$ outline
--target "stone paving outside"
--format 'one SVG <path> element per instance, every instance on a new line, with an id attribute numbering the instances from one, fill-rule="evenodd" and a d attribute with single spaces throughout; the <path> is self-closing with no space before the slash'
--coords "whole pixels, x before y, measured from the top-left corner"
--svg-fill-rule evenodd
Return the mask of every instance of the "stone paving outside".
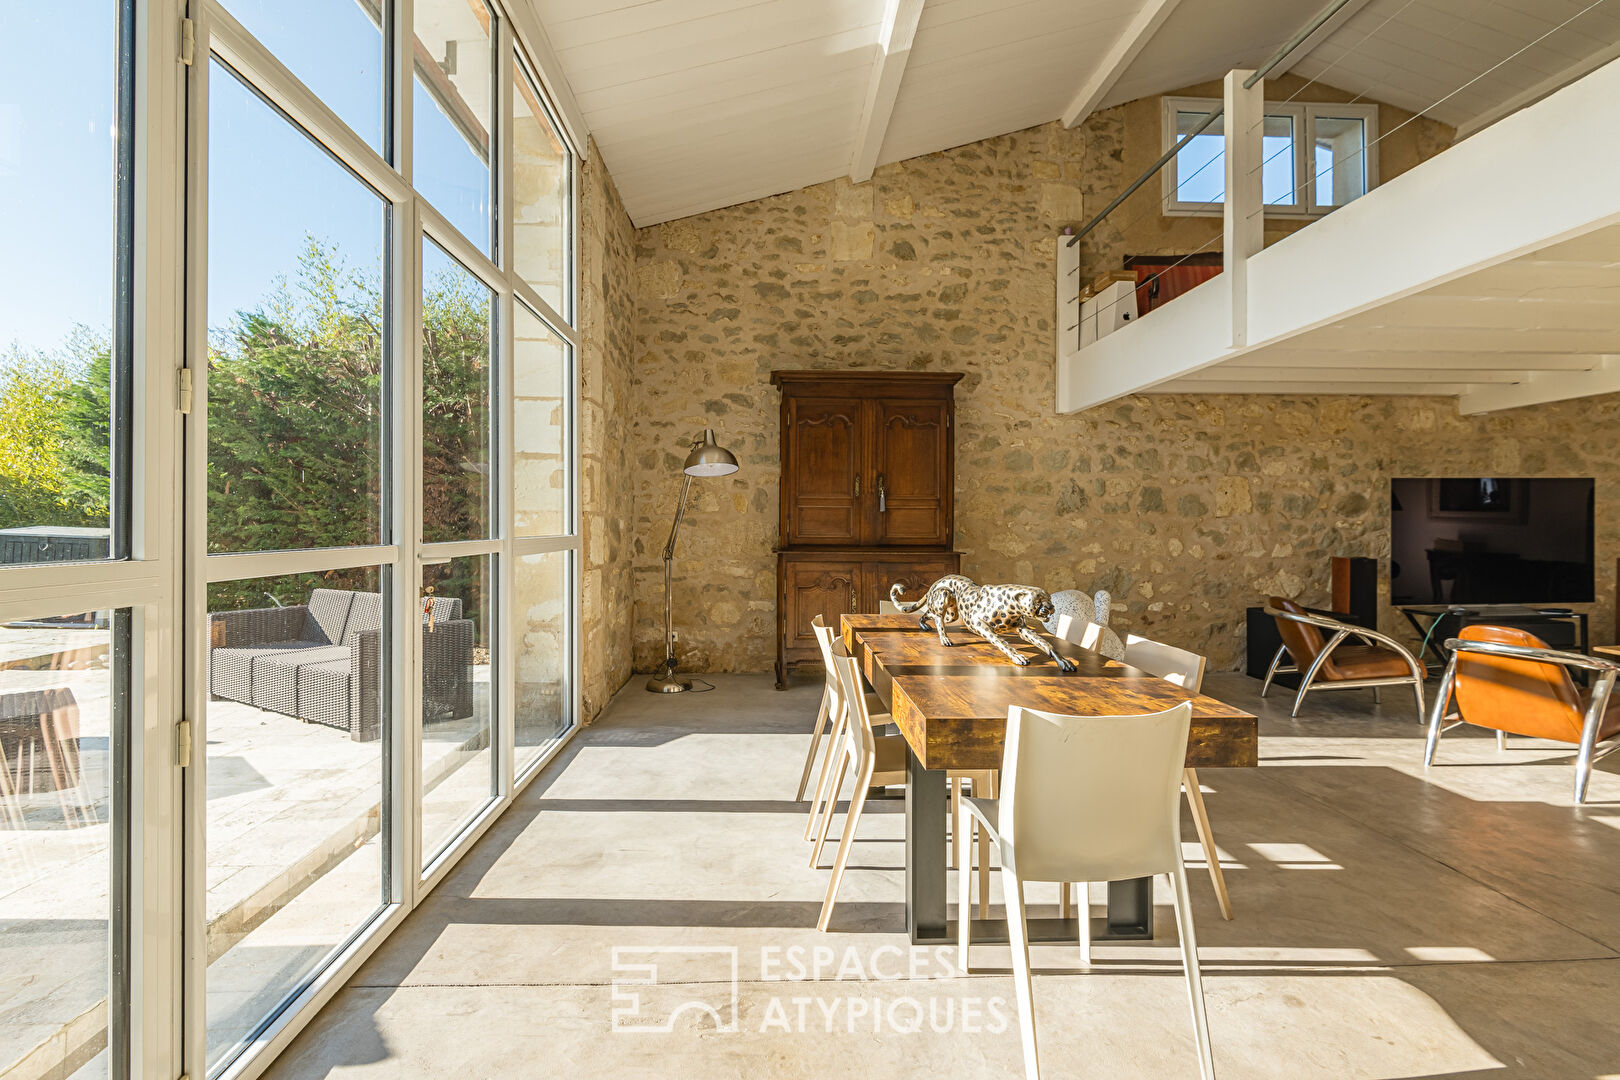
<path id="1" fill-rule="evenodd" d="M 379 811 L 382 782 L 382 742 L 353 742 L 345 732 L 218 699 L 209 704 L 206 736 L 208 852 L 207 864 L 209 1053 L 211 1061 L 251 1032 L 287 992 L 343 942 L 383 903 Z M 0 628 L 0 692 L 67 687 L 79 707 L 80 784 L 73 791 L 20 793 L 0 820 L 0 1080 L 101 1075 L 105 1040 L 109 897 L 109 684 L 106 630 Z M 489 668 L 475 669 L 475 718 L 429 726 L 424 743 L 424 848 L 430 853 L 454 836 L 489 797 L 491 753 L 479 733 L 489 705 Z M 67 813 L 90 823 L 68 828 Z"/>

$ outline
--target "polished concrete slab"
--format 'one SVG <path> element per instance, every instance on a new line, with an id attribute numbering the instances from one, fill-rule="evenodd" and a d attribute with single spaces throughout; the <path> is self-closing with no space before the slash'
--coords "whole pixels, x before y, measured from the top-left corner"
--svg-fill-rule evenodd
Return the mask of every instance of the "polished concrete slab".
<path id="1" fill-rule="evenodd" d="M 600 721 L 577 738 L 270 1069 L 270 1077 L 752 1077 L 889 1076 L 1016 1077 L 1022 1074 L 1006 948 L 975 948 L 975 975 L 956 975 L 954 949 L 911 949 L 903 932 L 900 800 L 869 803 L 830 934 L 813 929 L 828 873 L 809 867 L 803 805 L 792 801 L 820 689 L 807 683 L 777 694 L 767 676 L 715 677 L 715 692 L 664 699 L 629 683 Z M 1413 703 L 1361 694 L 1322 695 L 1291 721 L 1287 690 L 1262 703 L 1255 680 L 1214 674 L 1205 690 L 1262 713 L 1262 768 L 1201 772 L 1237 919 L 1220 919 L 1196 843 L 1186 846 L 1217 1064 L 1223 1077 L 1407 1077 L 1594 1078 L 1620 1076 L 1620 928 L 1620 758 L 1600 766 L 1587 807 L 1572 808 L 1567 750 L 1518 740 L 1499 752 L 1492 737 L 1459 731 L 1442 742 L 1440 764 L 1425 774 Z M 1167 891 L 1160 889 L 1157 941 L 1098 945 L 1091 969 L 1063 944 L 1035 948 L 1036 1004 L 1046 1076 L 1189 1078 L 1198 1074 Z M 1035 907 L 1055 905 L 1056 891 L 1035 892 Z"/>

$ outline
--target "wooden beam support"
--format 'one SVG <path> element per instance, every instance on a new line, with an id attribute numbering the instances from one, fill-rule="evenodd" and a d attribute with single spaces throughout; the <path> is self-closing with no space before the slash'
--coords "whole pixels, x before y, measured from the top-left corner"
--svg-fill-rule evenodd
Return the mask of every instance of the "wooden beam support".
<path id="1" fill-rule="evenodd" d="M 1177 7 L 1181 0 L 1144 0 L 1142 6 L 1094 71 L 1087 77 L 1062 115 L 1064 127 L 1073 127 L 1091 115 L 1120 78 Z"/>
<path id="2" fill-rule="evenodd" d="M 858 183 L 871 179 L 888 128 L 925 0 L 887 0 L 865 103 L 857 129 L 850 172 L 851 180 Z"/>

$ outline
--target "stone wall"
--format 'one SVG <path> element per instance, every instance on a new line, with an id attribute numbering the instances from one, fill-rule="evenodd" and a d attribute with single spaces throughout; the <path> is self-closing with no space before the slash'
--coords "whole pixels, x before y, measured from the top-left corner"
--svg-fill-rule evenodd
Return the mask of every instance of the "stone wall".
<path id="1" fill-rule="evenodd" d="M 632 592 L 631 537 L 633 487 L 629 433 L 635 413 L 631 402 L 634 373 L 634 228 L 594 145 L 581 171 L 580 214 L 580 289 L 578 316 L 583 341 L 579 359 L 581 392 L 579 445 L 582 457 L 583 593 L 582 621 L 583 653 L 582 721 L 592 720 L 631 675 Z"/>
<path id="2" fill-rule="evenodd" d="M 1386 556 L 1390 475 L 1595 475 L 1600 485 L 1598 640 L 1607 639 L 1620 532 L 1616 470 L 1620 439 L 1610 435 L 1620 398 L 1600 398 L 1473 418 L 1459 418 L 1452 398 L 1140 396 L 1067 417 L 1053 411 L 1053 270 L 1056 232 L 1102 204 L 1136 174 L 1142 145 L 1158 146 L 1158 104 L 1106 110 L 1073 131 L 1051 124 L 882 167 L 868 184 L 839 180 L 637 232 L 634 483 L 635 664 L 649 670 L 661 655 L 661 552 L 687 442 L 707 424 L 737 453 L 743 469 L 729 478 L 697 481 L 676 569 L 675 605 L 687 670 L 759 671 L 773 663 L 779 396 L 766 380 L 775 368 L 879 368 L 965 371 L 958 389 L 957 538 L 965 572 L 981 580 L 1112 590 L 1119 624 L 1207 654 L 1216 670 L 1241 662 L 1243 609 L 1275 591 L 1322 603 L 1332 554 Z M 1126 232 L 1109 241 L 1111 251 L 1188 250 L 1186 229 L 1220 227 L 1210 219 L 1144 220 L 1165 246 Z M 1410 125 L 1412 161 L 1446 144 L 1447 132 Z M 1391 142 L 1383 176 L 1400 158 Z"/>

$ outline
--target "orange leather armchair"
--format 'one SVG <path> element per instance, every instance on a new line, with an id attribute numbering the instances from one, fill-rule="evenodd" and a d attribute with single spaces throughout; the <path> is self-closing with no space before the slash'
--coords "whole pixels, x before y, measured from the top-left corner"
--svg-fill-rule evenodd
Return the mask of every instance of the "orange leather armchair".
<path id="1" fill-rule="evenodd" d="M 1283 644 L 1271 663 L 1260 696 L 1266 696 L 1277 673 L 1303 672 L 1291 714 L 1296 717 L 1308 692 L 1314 690 L 1373 689 L 1376 701 L 1379 688 L 1392 685 L 1412 685 L 1417 699 L 1419 724 L 1424 718 L 1423 684 L 1428 669 L 1395 639 L 1370 629 L 1312 613 L 1287 598 L 1270 597 L 1268 613 L 1275 617 Z M 1282 664 L 1285 653 L 1292 661 L 1291 665 Z M 1363 644 L 1348 643 L 1355 638 Z"/>
<path id="2" fill-rule="evenodd" d="M 1464 723 L 1497 731 L 1499 748 L 1505 733 L 1576 744 L 1574 802 L 1584 803 L 1593 763 L 1620 747 L 1620 741 L 1599 751 L 1596 744 L 1620 734 L 1620 698 L 1612 697 L 1620 664 L 1578 653 L 1553 650 L 1537 637 L 1521 629 L 1475 624 L 1462 629 L 1460 637 L 1446 642 L 1452 654 L 1431 712 L 1424 759 L 1425 768 L 1432 765 L 1441 733 Z M 1597 673 L 1591 689 L 1579 687 L 1569 673 L 1575 667 Z M 1458 712 L 1447 715 L 1447 705 L 1454 699 Z"/>

